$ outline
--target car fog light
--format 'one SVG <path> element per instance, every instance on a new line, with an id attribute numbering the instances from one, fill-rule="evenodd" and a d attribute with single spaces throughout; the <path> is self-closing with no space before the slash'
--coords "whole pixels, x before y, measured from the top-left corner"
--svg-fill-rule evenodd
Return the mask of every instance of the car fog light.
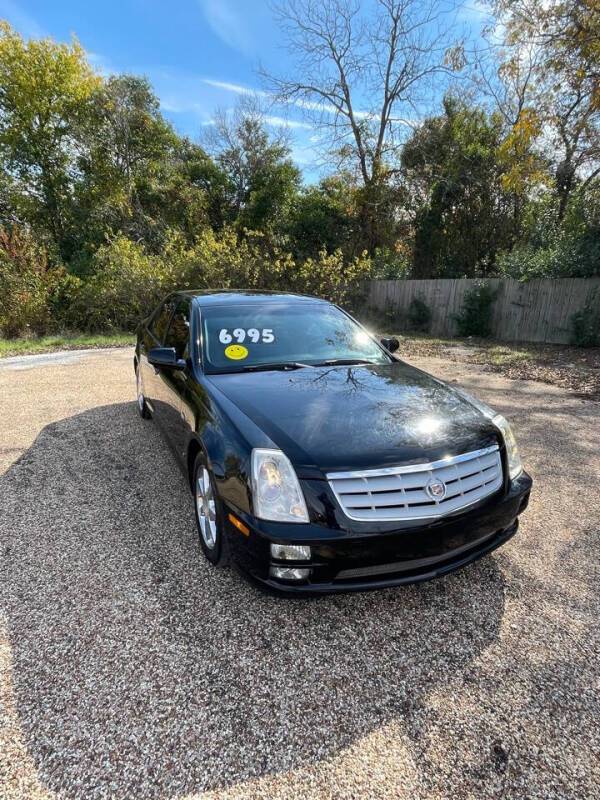
<path id="1" fill-rule="evenodd" d="M 310 569 L 306 568 L 271 566 L 270 569 L 270 573 L 271 577 L 281 580 L 298 581 L 304 580 L 308 578 L 310 573 Z"/>
<path id="2" fill-rule="evenodd" d="M 273 543 L 270 546 L 271 557 L 275 559 L 293 561 L 309 561 L 311 557 L 311 548 L 307 545 L 285 545 Z"/>

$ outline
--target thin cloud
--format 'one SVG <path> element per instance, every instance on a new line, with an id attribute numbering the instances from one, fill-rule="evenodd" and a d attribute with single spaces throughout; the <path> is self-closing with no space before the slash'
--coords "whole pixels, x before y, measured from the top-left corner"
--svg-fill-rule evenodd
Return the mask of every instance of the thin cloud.
<path id="1" fill-rule="evenodd" d="M 160 100 L 160 106 L 163 111 L 174 113 L 183 113 L 191 111 L 195 111 L 199 110 L 196 104 L 186 105 L 168 100 Z"/>
<path id="2" fill-rule="evenodd" d="M 247 87 L 240 85 L 228 82 L 204 78 L 203 82 L 211 86 L 242 95 L 255 95 L 272 99 L 272 95 L 264 91 Z"/>
<path id="3" fill-rule="evenodd" d="M 306 129 L 311 130 L 313 126 L 309 123 L 293 120 L 278 116 L 266 116 L 264 119 L 267 124 L 274 126 L 287 127 L 293 129 Z"/>
<path id="4" fill-rule="evenodd" d="M 223 81 L 205 78 L 203 82 L 216 88 L 220 88 L 235 93 L 243 95 L 249 95 L 267 98 L 271 100 L 276 100 L 276 96 L 271 93 L 237 84 Z M 291 105 L 307 110 L 320 111 L 332 114 L 336 114 L 337 110 L 333 105 L 326 103 L 316 102 L 299 99 L 291 99 L 286 101 L 282 104 Z M 355 118 L 366 119 L 372 116 L 370 112 L 364 111 L 354 111 Z"/>
<path id="5" fill-rule="evenodd" d="M 226 0 L 199 0 L 205 18 L 212 31 L 226 44 L 233 49 L 246 55 L 254 53 L 255 45 L 248 31 L 248 27 L 236 12 Z"/>

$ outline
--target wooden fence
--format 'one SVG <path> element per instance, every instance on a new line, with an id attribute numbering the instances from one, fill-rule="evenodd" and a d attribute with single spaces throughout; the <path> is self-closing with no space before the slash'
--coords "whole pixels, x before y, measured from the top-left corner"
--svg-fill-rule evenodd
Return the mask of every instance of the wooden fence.
<path id="1" fill-rule="evenodd" d="M 594 288 L 598 287 L 597 297 L 600 303 L 600 278 L 540 279 L 523 282 L 512 279 L 497 278 L 486 281 L 492 288 L 500 289 L 494 305 L 492 328 L 494 337 L 503 340 L 557 343 L 568 343 L 570 339 L 571 315 L 582 308 Z M 472 279 L 433 279 L 429 280 L 381 280 L 369 282 L 368 305 L 378 310 L 393 313 L 398 329 L 406 329 L 409 304 L 414 297 L 420 297 L 432 311 L 430 334 L 442 336 L 454 336 L 457 330 L 455 316 L 460 310 L 464 294 L 477 282 Z"/>

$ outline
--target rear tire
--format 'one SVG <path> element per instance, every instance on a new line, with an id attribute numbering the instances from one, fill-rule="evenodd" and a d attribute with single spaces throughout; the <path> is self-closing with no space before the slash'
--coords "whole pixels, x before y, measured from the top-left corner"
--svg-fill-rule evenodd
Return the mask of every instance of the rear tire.
<path id="1" fill-rule="evenodd" d="M 138 364 L 135 371 L 136 377 L 137 401 L 137 407 L 139 415 L 144 419 L 151 419 L 151 413 L 148 408 L 143 392 L 143 388 L 142 383 L 140 369 Z"/>
<path id="2" fill-rule="evenodd" d="M 214 479 L 208 467 L 203 453 L 199 453 L 195 459 L 193 474 L 193 485 L 194 505 L 197 525 L 201 547 L 207 560 L 215 566 L 226 566 L 229 562 L 229 545 L 224 525 L 222 505 L 217 494 Z"/>

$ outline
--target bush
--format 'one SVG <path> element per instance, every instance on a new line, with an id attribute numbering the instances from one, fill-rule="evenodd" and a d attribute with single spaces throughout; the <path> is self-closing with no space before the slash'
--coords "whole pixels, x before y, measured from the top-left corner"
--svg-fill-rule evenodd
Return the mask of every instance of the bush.
<path id="1" fill-rule="evenodd" d="M 408 313 L 408 328 L 413 331 L 428 332 L 431 324 L 432 314 L 430 309 L 421 297 L 414 297 L 409 304 Z"/>
<path id="2" fill-rule="evenodd" d="M 493 305 L 498 295 L 498 290 L 493 289 L 485 283 L 476 283 L 473 289 L 465 293 L 461 310 L 455 317 L 460 335 L 466 336 L 490 337 L 492 332 L 492 313 Z"/>
<path id="3" fill-rule="evenodd" d="M 210 229 L 203 230 L 192 245 L 180 232 L 167 231 L 165 247 L 160 254 L 152 254 L 142 245 L 120 234 L 97 249 L 90 265 L 90 274 L 82 279 L 59 268 L 50 269 L 43 250 L 24 234 L 3 234 L 0 240 L 0 328 L 5 336 L 11 337 L 28 332 L 42 334 L 51 329 L 76 329 L 93 333 L 133 329 L 168 293 L 178 289 L 242 288 L 297 292 L 317 295 L 343 305 L 357 307 L 362 297 L 366 279 L 370 278 L 372 267 L 370 260 L 364 257 L 345 263 L 341 249 L 329 254 L 323 251 L 316 257 L 297 264 L 290 254 L 273 247 L 262 233 L 246 231 L 242 235 L 231 227 L 216 233 Z"/>
<path id="4" fill-rule="evenodd" d="M 583 308 L 571 316 L 571 343 L 577 346 L 584 347 L 600 346 L 600 293 L 597 287 L 590 292 Z"/>
<path id="5" fill-rule="evenodd" d="M 600 259 L 600 247 L 597 241 L 569 236 L 563 236 L 544 247 L 538 248 L 528 245 L 500 254 L 497 259 L 497 268 L 500 275 L 521 280 L 526 280 L 538 278 L 589 277 L 598 273 L 597 265 Z"/>
<path id="6" fill-rule="evenodd" d="M 600 184 L 595 183 L 586 188 L 580 188 L 573 193 L 563 219 L 558 218 L 556 212 L 556 197 L 550 192 L 530 204 L 525 219 L 523 236 L 525 243 L 508 252 L 500 253 L 496 260 L 497 274 L 521 280 L 550 277 L 590 277 L 599 274 L 600 256 Z"/>
<path id="7" fill-rule="evenodd" d="M 384 280 L 405 279 L 410 277 L 412 266 L 412 254 L 409 249 L 401 244 L 398 244 L 394 249 L 386 248 L 377 248 L 372 259 L 372 279 L 379 280 Z"/>
<path id="8" fill-rule="evenodd" d="M 143 247 L 122 236 L 119 236 L 98 250 L 94 258 L 94 274 L 83 283 L 72 304 L 70 314 L 71 327 L 92 332 L 116 330 L 133 330 L 141 318 L 151 310 L 170 289 L 162 260 L 157 256 L 148 255 Z"/>
<path id="9" fill-rule="evenodd" d="M 82 289 L 83 283 L 80 278 L 61 269 L 61 279 L 56 284 L 48 299 L 48 305 L 50 313 L 50 329 L 63 331 L 62 330 L 75 328 L 73 309 Z"/>
<path id="10" fill-rule="evenodd" d="M 295 275 L 290 275 L 289 287 L 300 293 L 315 295 L 347 307 L 351 310 L 356 310 L 365 300 L 365 281 L 371 276 L 371 261 L 365 256 L 357 258 L 345 265 L 342 250 L 337 250 L 331 255 L 322 250 L 317 260 L 307 259 L 297 270 Z"/>
<path id="11" fill-rule="evenodd" d="M 0 330 L 4 336 L 11 338 L 29 333 L 39 335 L 46 333 L 51 327 L 55 327 L 64 310 L 64 305 L 67 301 L 65 293 L 72 287 L 72 279 L 62 267 L 49 267 L 45 252 L 32 238 L 28 233 L 14 229 L 10 232 L 0 230 Z"/>
<path id="12" fill-rule="evenodd" d="M 180 233 L 168 232 L 165 250 L 159 255 L 149 254 L 143 246 L 119 235 L 98 250 L 93 261 L 93 274 L 83 283 L 74 288 L 73 295 L 67 304 L 70 327 L 92 332 L 116 330 L 132 330 L 169 292 L 180 289 L 243 288 L 298 292 L 317 295 L 344 305 L 357 305 L 360 301 L 365 280 L 370 276 L 371 264 L 365 257 L 345 264 L 341 251 L 320 253 L 317 259 L 308 259 L 301 264 L 294 262 L 291 255 L 268 246 L 263 234 L 247 231 L 242 238 L 230 227 L 217 234 L 209 229 L 202 232 L 191 247 Z M 66 295 L 71 287 L 65 286 L 63 291 Z"/>

